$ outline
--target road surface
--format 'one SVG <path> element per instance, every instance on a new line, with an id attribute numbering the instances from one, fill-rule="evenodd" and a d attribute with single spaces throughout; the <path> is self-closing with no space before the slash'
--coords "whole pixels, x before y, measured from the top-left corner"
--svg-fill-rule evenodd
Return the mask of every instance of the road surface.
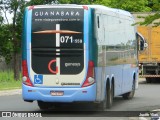
<path id="1" fill-rule="evenodd" d="M 77 117 L 82 116 L 87 117 L 85 116 L 96 117 L 105 117 L 111 114 L 112 117 L 114 113 L 115 114 L 120 114 L 123 116 L 122 114 L 131 113 L 129 112 L 133 113 L 133 111 L 143 111 L 150 111 L 158 109 L 160 109 L 160 81 L 159 83 L 155 83 L 147 84 L 145 81 L 141 80 L 139 84 L 139 87 L 135 94 L 135 97 L 131 100 L 125 100 L 121 97 L 116 97 L 114 100 L 114 102 L 112 108 L 108 110 L 108 108 L 105 112 L 101 112 L 97 111 L 97 108 L 92 104 L 86 104 L 82 103 L 78 104 L 64 104 L 63 106 L 56 109 L 52 109 L 43 114 L 45 115 L 43 116 L 53 116 L 57 117 L 61 116 L 65 116 L 70 117 L 68 116 L 73 116 Z M 21 94 L 15 94 L 17 95 L 8 94 L 10 95 L 5 94 L 0 96 L 0 111 L 24 111 L 37 112 L 41 112 L 38 107 L 36 102 L 30 103 L 24 102 L 22 99 Z M 72 111 L 70 112 L 63 112 L 65 111 Z M 119 118 L 119 120 L 123 120 L 124 118 L 123 119 Z M 90 112 L 85 112 L 85 111 L 89 111 Z"/>

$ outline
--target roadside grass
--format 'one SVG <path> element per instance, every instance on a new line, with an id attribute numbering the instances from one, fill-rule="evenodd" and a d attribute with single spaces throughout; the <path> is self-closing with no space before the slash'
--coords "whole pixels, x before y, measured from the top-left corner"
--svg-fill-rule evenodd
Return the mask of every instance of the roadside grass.
<path id="1" fill-rule="evenodd" d="M 20 89 L 21 87 L 21 80 L 19 80 L 15 81 L 14 78 L 14 74 L 12 70 L 8 70 L 6 71 L 0 71 L 0 90 L 7 90 L 16 89 Z M 21 74 L 20 77 L 21 79 Z"/>

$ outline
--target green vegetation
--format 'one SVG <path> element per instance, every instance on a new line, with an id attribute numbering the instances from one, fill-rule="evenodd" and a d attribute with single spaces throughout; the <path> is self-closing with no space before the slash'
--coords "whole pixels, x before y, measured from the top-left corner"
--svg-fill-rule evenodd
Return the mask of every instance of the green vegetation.
<path id="1" fill-rule="evenodd" d="M 13 71 L 9 70 L 7 71 L 0 71 L 0 90 L 4 90 L 17 89 L 21 88 L 21 80 L 16 80 L 18 81 L 14 80 L 14 75 Z"/>

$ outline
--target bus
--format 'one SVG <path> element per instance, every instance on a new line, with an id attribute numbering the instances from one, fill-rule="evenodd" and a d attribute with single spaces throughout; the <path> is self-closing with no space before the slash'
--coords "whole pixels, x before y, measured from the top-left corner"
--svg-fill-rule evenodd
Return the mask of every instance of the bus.
<path id="1" fill-rule="evenodd" d="M 129 99 L 133 98 L 135 91 L 138 87 L 138 43 L 136 35 L 136 29 L 134 25 L 134 19 L 130 13 L 123 10 L 110 8 L 100 5 L 63 5 L 42 5 L 30 6 L 25 9 L 23 31 L 22 54 L 22 95 L 24 101 L 29 102 L 37 101 L 38 105 L 40 109 L 48 109 L 52 106 L 55 106 L 62 103 L 81 102 L 85 102 L 98 103 L 104 110 L 111 107 L 113 103 L 113 98 L 117 96 L 121 96 L 125 99 Z"/>

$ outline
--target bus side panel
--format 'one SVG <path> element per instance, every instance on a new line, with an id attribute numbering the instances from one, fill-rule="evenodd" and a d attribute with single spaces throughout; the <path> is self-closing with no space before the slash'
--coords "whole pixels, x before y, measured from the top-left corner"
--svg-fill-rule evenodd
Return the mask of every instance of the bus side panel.
<path id="1" fill-rule="evenodd" d="M 96 86 L 97 86 L 96 91 L 96 101 L 102 101 L 103 100 L 102 97 L 102 86 L 101 88 L 102 84 L 102 68 L 100 67 L 95 67 L 95 72 Z"/>
<path id="2" fill-rule="evenodd" d="M 122 93 L 126 93 L 132 91 L 132 87 L 134 78 L 132 77 L 134 77 L 134 73 L 136 73 L 136 71 L 135 67 L 132 68 L 131 64 L 126 64 L 128 65 L 124 65 L 123 70 L 123 78 L 122 89 Z"/>
<path id="3" fill-rule="evenodd" d="M 122 92 L 122 69 L 123 65 L 118 65 L 114 66 L 110 66 L 106 67 L 107 71 L 110 71 L 110 78 L 111 80 L 114 79 L 114 89 L 115 87 L 114 92 L 114 96 L 120 95 Z"/>
<path id="4" fill-rule="evenodd" d="M 137 55 L 138 57 L 137 51 L 137 47 L 136 34 L 135 28 L 132 24 L 134 23 L 133 19 L 127 19 L 122 21 L 125 21 L 121 23 L 125 26 L 124 32 L 125 36 L 124 38 L 126 46 L 125 47 L 125 51 L 123 56 L 125 59 L 125 63 L 123 69 L 123 80 L 122 89 L 122 93 L 124 93 L 132 91 L 132 89 L 133 81 L 137 82 L 137 77 L 133 77 L 135 76 L 133 75 L 137 76 L 138 73 L 137 72 L 138 67 L 137 63 L 138 65 L 138 60 Z"/>
<path id="5" fill-rule="evenodd" d="M 102 54 L 102 45 L 99 45 L 98 41 L 100 41 L 104 39 L 102 33 L 103 35 L 103 30 L 101 28 L 103 27 L 103 23 L 101 17 L 102 17 L 101 13 L 102 12 L 96 9 L 94 9 L 92 18 L 94 20 L 92 20 L 94 25 L 93 29 L 92 50 L 93 52 L 94 50 L 92 57 L 93 55 L 93 59 L 95 64 L 95 77 L 97 86 L 96 91 L 96 101 L 100 102 L 101 101 L 103 100 L 104 96 L 104 81 L 103 81 L 105 77 L 105 75 L 103 74 L 105 74 L 104 70 L 105 70 L 103 66 L 100 66 L 100 64 L 104 64 L 101 62 L 104 62 L 105 59 L 102 58 L 104 58 Z"/>
<path id="6" fill-rule="evenodd" d="M 103 100 L 104 98 L 105 93 L 106 89 L 106 80 L 109 79 L 111 85 L 111 81 L 114 80 L 114 90 L 115 96 L 121 95 L 132 90 L 134 72 L 136 77 L 137 75 L 137 49 L 136 34 L 135 27 L 131 25 L 133 24 L 133 20 L 132 18 L 122 14 L 117 14 L 113 12 L 112 16 L 102 11 L 95 10 L 94 25 L 95 40 L 97 41 L 98 53 L 96 71 L 97 87 L 97 100 Z"/>

